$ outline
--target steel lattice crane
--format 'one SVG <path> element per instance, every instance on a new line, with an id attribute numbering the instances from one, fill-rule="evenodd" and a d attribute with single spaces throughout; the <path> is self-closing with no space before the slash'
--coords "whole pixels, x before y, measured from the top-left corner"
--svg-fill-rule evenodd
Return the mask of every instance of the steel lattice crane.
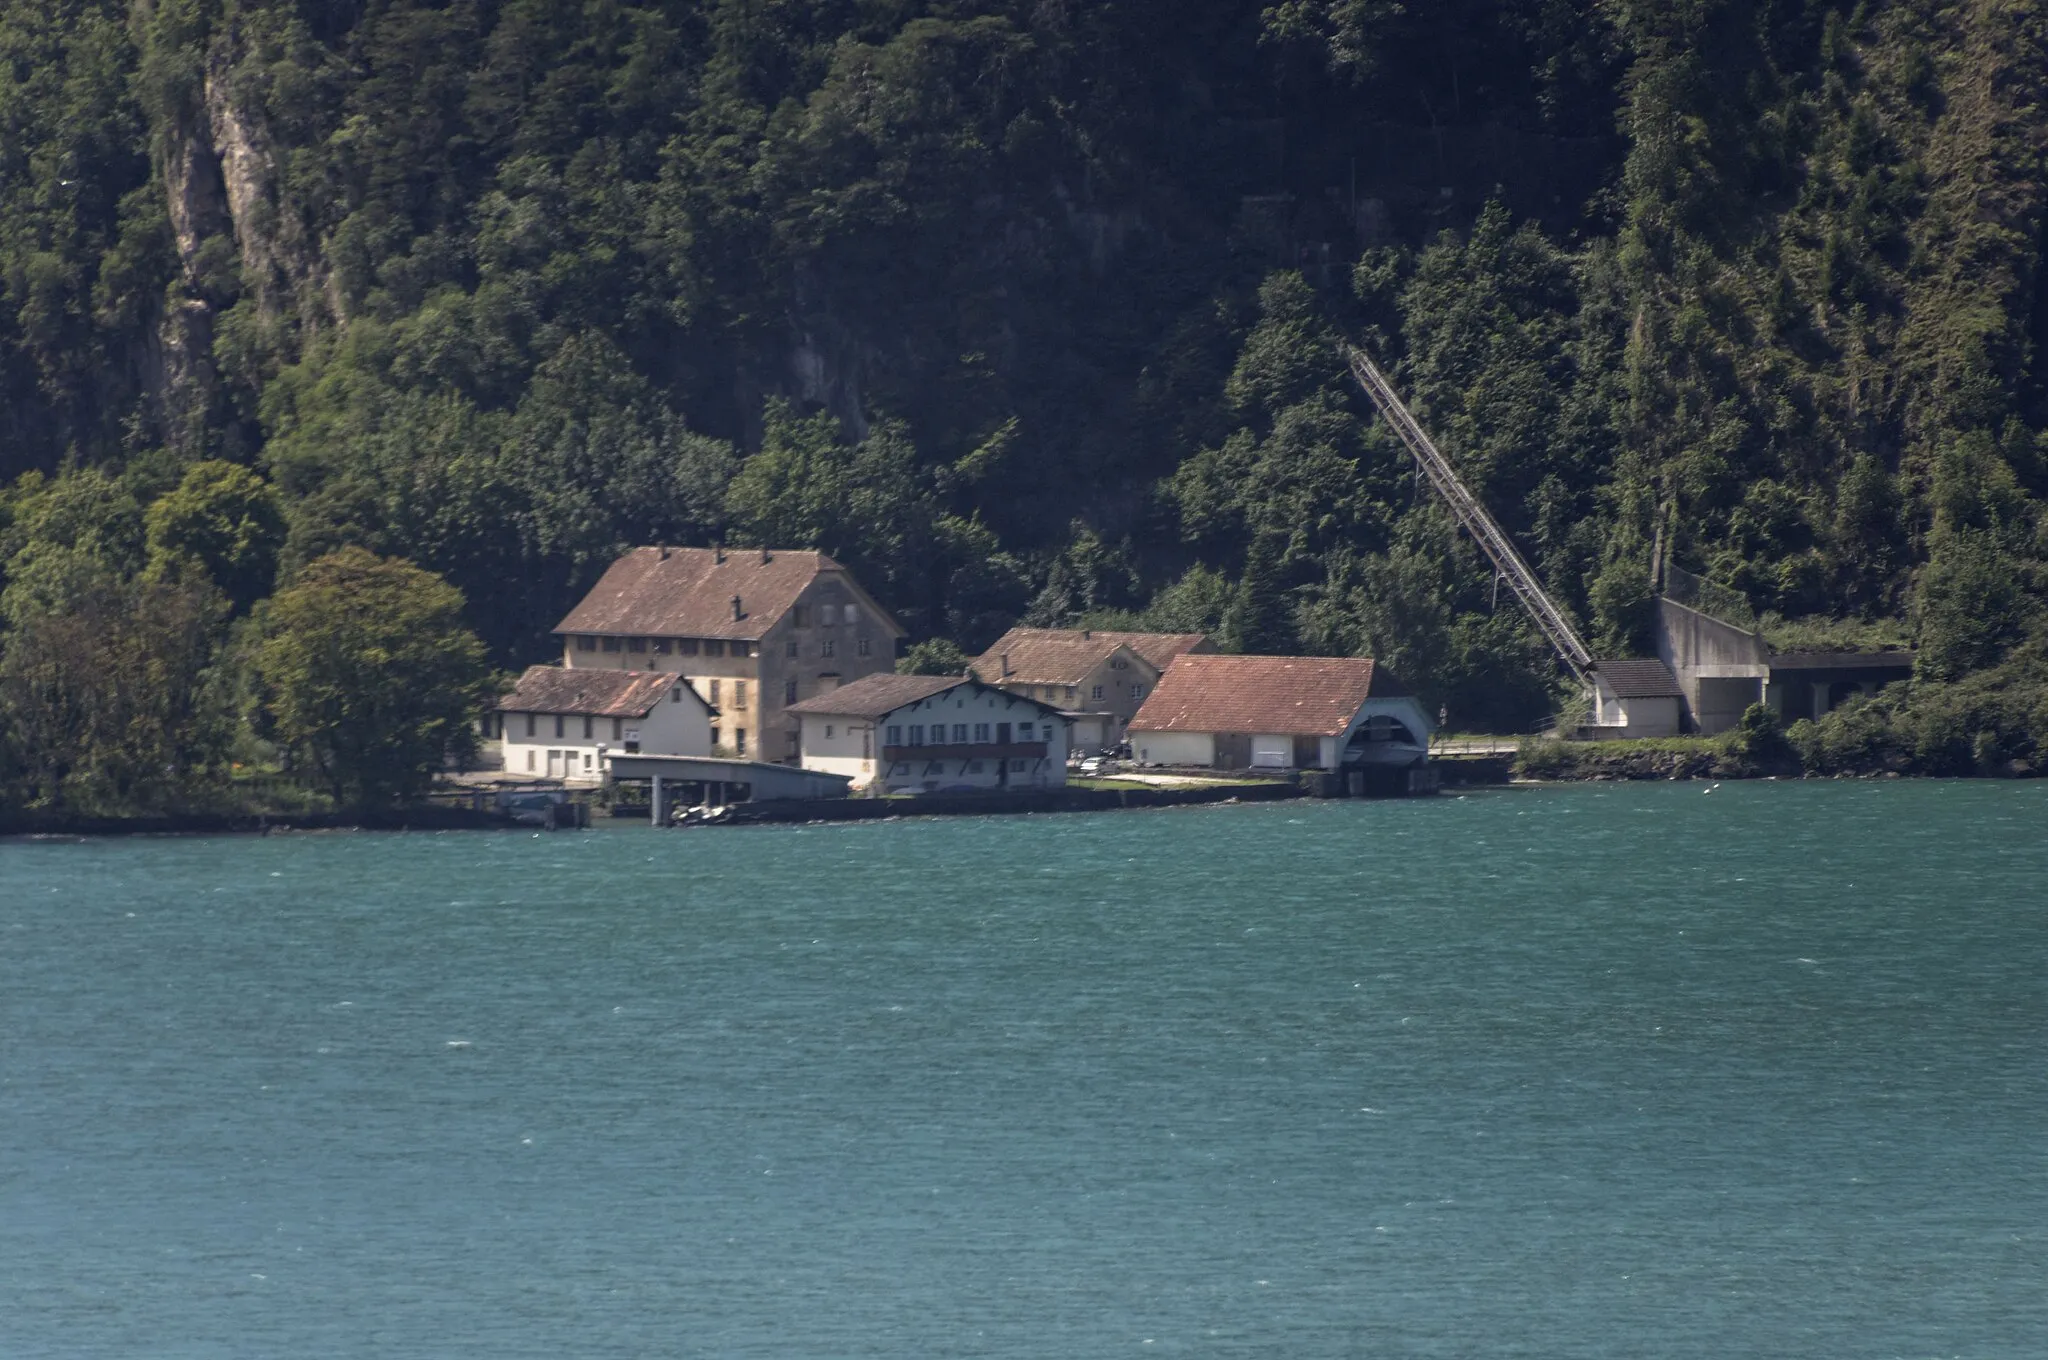
<path id="1" fill-rule="evenodd" d="M 1556 606 L 1516 548 L 1478 500 L 1469 491 L 1371 359 L 1359 349 L 1345 345 L 1344 352 L 1352 372 L 1383 419 L 1404 442 L 1461 527 L 1473 538 L 1575 677 L 1590 688 L 1594 659 L 1563 613 Z"/>

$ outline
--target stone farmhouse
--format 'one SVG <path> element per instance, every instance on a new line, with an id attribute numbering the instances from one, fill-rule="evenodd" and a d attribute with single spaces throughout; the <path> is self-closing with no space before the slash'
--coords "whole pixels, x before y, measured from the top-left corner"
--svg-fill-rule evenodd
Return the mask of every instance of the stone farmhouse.
<path id="1" fill-rule="evenodd" d="M 709 744 L 717 754 L 792 764 L 798 755 L 796 723 L 784 715 L 791 705 L 865 676 L 892 671 L 902 628 L 834 559 L 813 550 L 695 548 L 639 547 L 620 557 L 555 630 L 563 644 L 563 667 L 572 670 L 640 671 L 684 679 L 715 710 Z"/>
<path id="2" fill-rule="evenodd" d="M 875 674 L 797 703 L 786 710 L 800 722 L 799 746 L 804 769 L 852 777 L 856 791 L 896 793 L 1051 788 L 1065 785 L 1069 721 L 1055 705 L 988 686 L 972 677 L 914 676 Z"/>
<path id="3" fill-rule="evenodd" d="M 1123 740 L 1130 721 L 1174 658 L 1183 654 L 1213 652 L 1213 644 L 1201 633 L 1167 634 L 1093 630 L 1038 629 L 1014 627 L 970 665 L 971 672 L 984 683 L 1061 708 L 1073 722 L 1073 745 L 1080 750 L 1114 747 Z"/>
<path id="4" fill-rule="evenodd" d="M 680 675 L 633 671 L 612 671 L 536 665 L 527 669 L 514 689 L 497 703 L 506 773 L 582 783 L 601 783 L 606 770 L 601 751 L 703 756 L 712 753 L 714 712 L 697 690 Z"/>
<path id="5" fill-rule="evenodd" d="M 1203 654 L 1184 654 L 1174 660 L 1129 725 L 1134 757 L 1142 763 L 1224 769 L 1348 770 L 1414 767 L 1427 759 L 1431 722 L 1421 703 L 1371 659 Z"/>

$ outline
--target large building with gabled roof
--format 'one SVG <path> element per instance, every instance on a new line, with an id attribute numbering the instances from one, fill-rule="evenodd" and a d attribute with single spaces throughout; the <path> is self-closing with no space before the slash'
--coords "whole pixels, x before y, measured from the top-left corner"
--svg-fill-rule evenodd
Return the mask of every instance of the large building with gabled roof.
<path id="1" fill-rule="evenodd" d="M 793 763 L 797 755 L 795 724 L 783 716 L 790 705 L 870 674 L 892 671 L 903 628 L 841 565 L 824 553 L 811 550 L 656 547 L 635 548 L 619 558 L 554 630 L 562 638 L 564 667 L 571 669 L 634 670 L 681 676 L 714 708 L 713 745 L 723 755 Z"/>
<path id="2" fill-rule="evenodd" d="M 1292 657 L 1253 655 L 1185 654 L 1175 659 L 1129 725 L 1133 755 L 1142 763 L 1225 769 L 1338 769 L 1419 764 L 1427 757 L 1431 724 L 1424 707 L 1389 672 L 1369 658 Z"/>
<path id="3" fill-rule="evenodd" d="M 1085 629 L 1047 629 L 1018 627 L 1012 629 L 970 664 L 972 673 L 985 683 L 1059 707 L 1075 720 L 1075 743 L 1079 749 L 1114 746 L 1123 740 L 1126 726 L 1167 667 L 1182 654 L 1214 651 L 1202 633 L 1171 634 Z"/>

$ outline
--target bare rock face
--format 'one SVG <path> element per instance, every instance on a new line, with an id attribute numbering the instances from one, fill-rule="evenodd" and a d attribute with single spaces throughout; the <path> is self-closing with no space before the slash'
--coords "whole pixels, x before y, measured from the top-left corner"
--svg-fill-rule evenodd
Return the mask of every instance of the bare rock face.
<path id="1" fill-rule="evenodd" d="M 215 156 L 247 286 L 253 288 L 259 312 L 267 322 L 288 315 L 307 331 L 344 319 L 343 300 L 328 275 L 300 214 L 281 204 L 276 148 L 260 115 L 235 98 L 231 68 L 225 49 L 217 49 L 204 80 L 204 105 L 211 149 Z"/>

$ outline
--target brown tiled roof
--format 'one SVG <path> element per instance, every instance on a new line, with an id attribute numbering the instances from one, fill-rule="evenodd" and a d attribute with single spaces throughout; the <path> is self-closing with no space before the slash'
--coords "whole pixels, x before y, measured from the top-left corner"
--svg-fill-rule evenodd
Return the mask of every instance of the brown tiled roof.
<path id="1" fill-rule="evenodd" d="M 785 707 L 785 713 L 845 716 L 875 719 L 922 699 L 931 698 L 964 685 L 980 690 L 992 689 L 967 676 L 922 676 L 879 673 L 866 676 L 830 691 Z M 1058 708 L 1021 696 L 1007 695 L 1048 713 L 1059 713 Z"/>
<path id="2" fill-rule="evenodd" d="M 966 677 L 907 675 L 877 672 L 821 694 L 784 707 L 784 713 L 810 713 L 875 718 L 918 700 L 930 697 L 970 682 Z"/>
<path id="3" fill-rule="evenodd" d="M 1592 663 L 1595 673 L 1611 692 L 1619 698 L 1683 698 L 1683 692 L 1665 661 L 1653 660 L 1603 660 Z"/>
<path id="4" fill-rule="evenodd" d="M 1207 643 L 1206 634 L 1164 634 L 1093 630 L 1040 629 L 1017 627 L 1007 633 L 972 663 L 973 672 L 987 683 L 1078 684 L 1121 645 L 1157 670 L 1164 670 L 1175 657 Z"/>
<path id="5" fill-rule="evenodd" d="M 824 554 L 810 550 L 679 548 L 640 547 L 621 556 L 554 631 L 558 633 L 671 636 L 757 640 L 785 614 L 806 587 L 821 573 L 838 573 L 878 623 L 894 636 L 902 636 L 901 626 L 867 596 L 839 564 Z M 734 619 L 733 598 L 738 597 L 743 618 Z"/>
<path id="6" fill-rule="evenodd" d="M 705 701 L 678 675 L 658 673 L 534 665 L 524 672 L 513 691 L 498 702 L 499 710 L 608 717 L 644 717 L 667 696 L 672 686 L 681 684 L 700 704 Z"/>
<path id="7" fill-rule="evenodd" d="M 1345 733 L 1368 698 L 1400 697 L 1406 693 L 1390 674 L 1369 659 L 1185 653 L 1174 660 L 1131 721 L 1128 730 L 1332 736 Z"/>

